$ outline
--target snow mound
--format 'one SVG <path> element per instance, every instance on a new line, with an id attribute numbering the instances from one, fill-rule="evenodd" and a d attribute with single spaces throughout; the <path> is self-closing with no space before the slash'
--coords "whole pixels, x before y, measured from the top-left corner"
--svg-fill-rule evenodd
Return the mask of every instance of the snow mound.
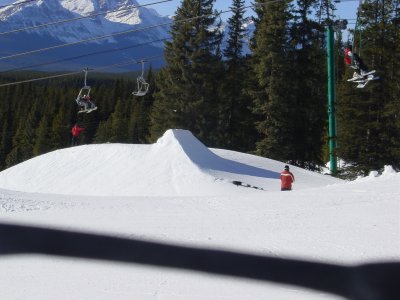
<path id="1" fill-rule="evenodd" d="M 143 145 L 121 144 L 100 144 L 84 145 L 55 151 L 33 158 L 8 169 L 0 173 L 0 188 L 25 192 L 72 195 L 107 196 L 203 196 L 239 193 L 259 193 L 263 190 L 279 190 L 279 169 L 282 163 L 257 157 L 258 162 L 251 165 L 239 162 L 241 156 L 235 152 L 224 150 L 210 150 L 197 139 L 189 131 L 174 129 L 166 132 L 155 144 Z M 244 184 L 259 189 L 254 189 L 234 186 L 231 181 L 245 180 Z M 331 183 L 330 179 L 318 174 L 323 179 L 318 185 L 326 185 Z M 228 159 L 221 156 L 229 157 L 231 152 L 235 159 Z M 313 173 L 309 172 L 308 176 L 316 177 Z M 276 164 L 268 166 L 272 161 Z"/>

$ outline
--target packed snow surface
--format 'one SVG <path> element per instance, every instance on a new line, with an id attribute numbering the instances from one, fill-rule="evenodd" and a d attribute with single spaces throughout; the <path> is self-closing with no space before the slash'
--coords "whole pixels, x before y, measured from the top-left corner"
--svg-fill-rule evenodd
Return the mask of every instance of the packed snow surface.
<path id="1" fill-rule="evenodd" d="M 211 151 L 188 131 L 182 130 L 169 130 L 155 144 L 145 145 L 113 144 L 87 145 L 55 151 L 29 160 L 0 173 L 0 188 L 26 192 L 49 193 L 69 195 L 112 196 L 188 196 L 231 194 L 246 194 L 255 193 L 260 195 L 260 190 L 276 191 L 280 189 L 279 180 L 279 174 L 284 165 L 283 163 L 255 156 L 215 149 Z M 301 174 L 296 183 L 296 189 L 302 189 L 310 187 L 317 187 L 340 182 L 336 179 L 293 167 L 295 173 Z M 251 189 L 239 188 L 231 183 L 234 181 L 241 181 L 256 188 Z M 241 162 L 241 156 L 245 161 Z"/>
<path id="2" fill-rule="evenodd" d="M 348 182 L 294 167 L 290 167 L 296 179 L 292 192 L 280 192 L 279 174 L 285 163 L 252 155 L 220 149 L 209 149 L 186 130 L 168 130 L 156 143 L 147 145 L 111 144 L 85 145 L 59 150 L 39 156 L 0 172 L 0 222 L 98 233 L 121 237 L 214 249 L 222 249 L 282 258 L 291 258 L 342 264 L 400 261 L 400 175 L 387 166 L 383 173 Z M 342 299 L 336 296 L 296 287 L 186 271 L 99 261 L 32 255 L 0 256 L 0 287 L 2 299 L 232 299 L 312 299 Z"/>

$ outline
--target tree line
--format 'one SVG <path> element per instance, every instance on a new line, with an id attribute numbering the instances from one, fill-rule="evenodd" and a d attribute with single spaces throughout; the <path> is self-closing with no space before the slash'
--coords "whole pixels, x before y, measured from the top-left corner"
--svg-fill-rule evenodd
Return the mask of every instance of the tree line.
<path id="1" fill-rule="evenodd" d="M 223 48 L 223 38 L 213 6 L 213 0 L 184 0 L 178 8 L 171 30 L 171 40 L 165 43 L 165 66 L 158 70 L 148 69 L 146 80 L 150 83 L 149 93 L 143 97 L 135 97 L 131 94 L 135 87 L 135 78 L 130 74 L 109 75 L 89 74 L 88 84 L 92 86 L 92 94 L 99 109 L 89 114 L 78 114 L 75 99 L 83 83 L 83 76 L 0 87 L 0 169 L 4 169 L 43 153 L 70 146 L 70 130 L 75 122 L 86 128 L 81 138 L 81 143 L 153 143 L 169 128 L 180 128 L 189 130 L 208 147 L 221 148 L 256 154 L 311 169 L 317 169 L 328 160 L 327 137 L 326 39 L 325 34 L 328 16 L 323 14 L 333 9 L 330 1 L 309 0 L 283 1 L 255 0 L 254 32 L 251 37 L 247 36 L 244 0 L 233 0 L 231 6 L 233 13 L 227 22 L 228 32 Z M 349 164 L 336 175 L 357 176 L 381 169 L 388 164 L 400 169 L 399 111 L 400 107 L 399 64 L 399 0 L 366 0 L 360 11 L 358 32 L 353 32 L 353 37 L 362 36 L 357 43 L 363 59 L 381 78 L 380 83 L 370 83 L 366 89 L 359 90 L 345 80 L 352 76 L 352 71 L 344 66 L 342 32 L 336 31 L 337 93 L 337 156 Z M 0 84 L 39 76 L 34 72 L 0 74 Z M 244 54 L 244 43 L 248 44 L 251 54 Z"/>
<path id="2" fill-rule="evenodd" d="M 0 88 L 0 118 L 1 122 L 0 165 L 1 169 L 9 167 L 35 156 L 71 145 L 71 129 L 75 122 L 86 129 L 79 139 L 81 144 L 112 142 L 131 143 L 148 143 L 149 127 L 148 121 L 149 111 L 153 101 L 151 95 L 141 98 L 136 98 L 131 94 L 136 87 L 135 81 L 131 78 L 122 75 L 111 79 L 103 75 L 89 74 L 88 83 L 91 87 L 92 100 L 99 106 L 98 112 L 77 114 L 79 109 L 75 101 L 78 94 L 83 85 L 83 76 L 66 79 L 59 79 L 46 82 L 24 84 Z M 9 82 L 18 81 L 22 75 L 2 76 L 3 82 Z M 23 74 L 29 78 L 40 77 L 38 73 Z"/>

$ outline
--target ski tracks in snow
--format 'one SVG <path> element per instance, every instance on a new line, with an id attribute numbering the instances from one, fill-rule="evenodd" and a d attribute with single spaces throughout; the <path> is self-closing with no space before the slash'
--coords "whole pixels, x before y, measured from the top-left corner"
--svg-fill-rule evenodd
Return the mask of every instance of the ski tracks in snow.
<path id="1" fill-rule="evenodd" d="M 54 196 L 55 200 L 43 199 L 45 195 L 35 194 L 26 194 L 21 192 L 9 191 L 0 189 L 0 217 L 4 214 L 17 213 L 35 211 L 44 211 L 52 209 L 60 209 L 71 208 L 77 205 L 69 201 L 64 201 L 56 198 L 58 196 Z"/>

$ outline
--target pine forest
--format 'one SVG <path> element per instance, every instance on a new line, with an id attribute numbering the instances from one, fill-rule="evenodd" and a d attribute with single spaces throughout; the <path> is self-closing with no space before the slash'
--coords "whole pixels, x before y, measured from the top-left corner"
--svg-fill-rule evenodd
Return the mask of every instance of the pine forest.
<path id="1" fill-rule="evenodd" d="M 131 94 L 136 88 L 136 74 L 102 73 L 89 73 L 88 80 L 94 101 L 99 108 L 94 112 L 77 114 L 78 108 L 75 99 L 83 83 L 83 75 L 78 75 L 10 85 L 27 79 L 45 77 L 51 73 L 34 71 L 0 72 L 0 171 L 41 154 L 71 146 L 71 128 L 76 122 L 85 129 L 80 138 L 80 144 L 104 143 L 153 143 L 169 128 L 180 128 L 189 130 L 208 147 L 226 149 L 255 154 L 316 171 L 329 160 L 328 135 L 328 113 L 327 52 L 326 27 L 332 24 L 335 31 L 334 57 L 335 61 L 335 85 L 336 97 L 335 108 L 337 132 L 335 155 L 344 163 L 335 175 L 350 178 L 367 174 L 373 170 L 381 170 L 388 164 L 400 171 L 400 0 L 365 0 L 358 10 L 357 25 L 354 30 L 342 29 L 335 20 L 333 1 L 315 0 L 279 1 L 255 0 L 252 7 L 255 30 L 250 36 L 244 25 L 248 20 L 244 0 L 231 0 L 232 15 L 226 20 L 227 33 L 225 37 L 219 29 L 221 25 L 212 0 L 183 0 L 177 9 L 170 33 L 172 38 L 165 42 L 164 53 L 165 65 L 160 69 L 146 68 L 145 79 L 150 85 L 148 93 L 140 98 Z M 380 79 L 359 90 L 347 80 L 353 76 L 354 70 L 345 65 L 343 48 L 350 42 L 371 71 L 375 70 Z"/>

